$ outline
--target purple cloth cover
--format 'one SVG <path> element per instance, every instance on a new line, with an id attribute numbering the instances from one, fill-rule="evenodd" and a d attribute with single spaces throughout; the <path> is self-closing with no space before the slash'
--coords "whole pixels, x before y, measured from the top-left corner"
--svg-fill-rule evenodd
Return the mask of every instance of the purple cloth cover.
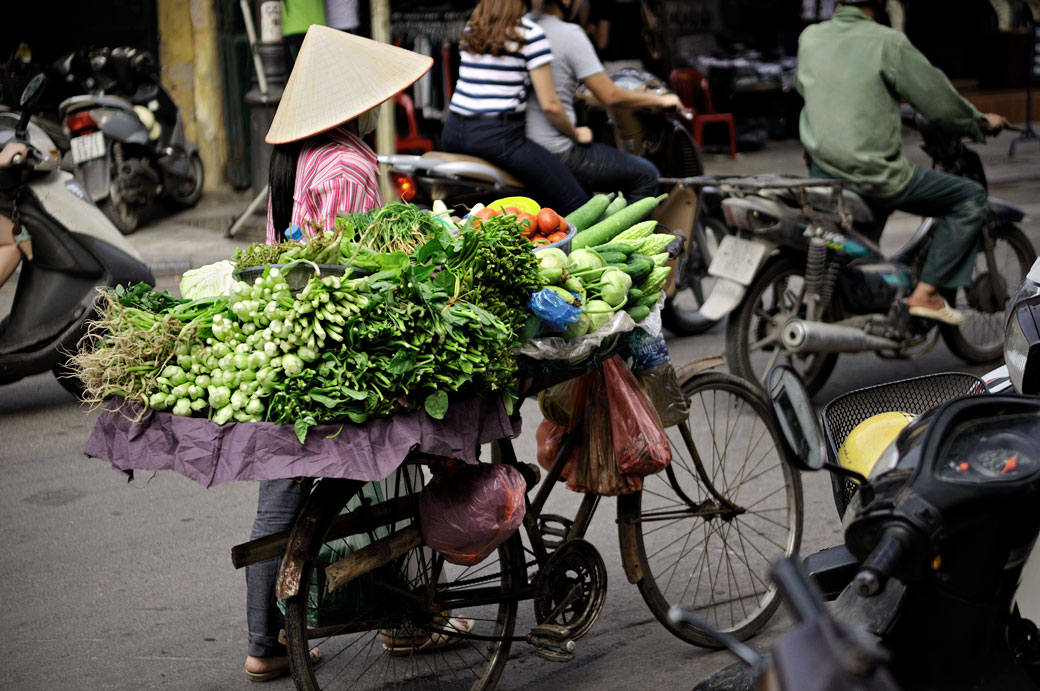
<path id="1" fill-rule="evenodd" d="M 373 481 L 385 478 L 414 451 L 475 462 L 478 445 L 519 434 L 521 421 L 511 422 L 498 395 L 486 398 L 470 398 L 452 401 L 443 420 L 434 420 L 423 410 L 387 418 L 374 419 L 364 424 L 322 425 L 310 428 L 305 446 L 299 443 L 292 426 L 261 422 L 216 424 L 209 420 L 147 410 L 139 421 L 133 422 L 141 407 L 131 403 L 116 411 L 122 399 L 111 400 L 96 422 L 83 453 L 88 457 L 102 458 L 133 478 L 133 470 L 173 470 L 207 487 L 230 481 L 256 481 L 301 477 L 326 477 Z"/>

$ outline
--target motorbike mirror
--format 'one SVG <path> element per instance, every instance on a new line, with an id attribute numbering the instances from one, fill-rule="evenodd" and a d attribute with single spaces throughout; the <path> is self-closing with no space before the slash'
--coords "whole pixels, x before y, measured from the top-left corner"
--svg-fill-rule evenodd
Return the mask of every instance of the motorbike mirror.
<path id="1" fill-rule="evenodd" d="M 786 365 L 778 365 L 769 371 L 766 381 L 766 390 L 769 397 L 772 413 L 780 428 L 785 448 L 785 456 L 790 463 L 800 470 L 815 471 L 824 467 L 828 457 L 826 442 L 810 396 L 797 372 Z"/>
<path id="2" fill-rule="evenodd" d="M 20 138 L 24 138 L 27 130 L 28 123 L 41 97 L 46 80 L 45 75 L 41 73 L 33 77 L 24 89 L 20 99 L 20 107 L 22 111 L 20 118 L 16 127 L 16 137 Z"/>

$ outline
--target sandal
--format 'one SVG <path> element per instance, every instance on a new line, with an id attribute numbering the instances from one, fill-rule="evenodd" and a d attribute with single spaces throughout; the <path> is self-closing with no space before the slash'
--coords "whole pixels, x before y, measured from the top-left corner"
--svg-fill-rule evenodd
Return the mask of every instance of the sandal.
<path id="1" fill-rule="evenodd" d="M 475 627 L 475 622 L 471 619 L 464 617 L 451 617 L 445 625 L 445 632 L 435 631 L 413 637 L 405 637 L 391 636 L 384 633 L 380 634 L 383 648 L 389 655 L 402 656 L 427 653 L 448 648 L 460 642 L 463 639 L 447 632 L 455 632 L 466 634 L 472 632 Z"/>
<path id="2" fill-rule="evenodd" d="M 942 308 L 936 309 L 923 306 L 909 306 L 909 314 L 913 316 L 936 321 L 946 324 L 955 326 L 960 324 L 964 321 L 964 317 L 962 313 L 952 307 L 944 300 Z"/>
<path id="3" fill-rule="evenodd" d="M 263 672 L 250 672 L 246 669 L 246 674 L 249 680 L 253 682 L 267 682 L 281 677 L 289 673 L 290 669 L 287 657 L 285 666 Z M 320 658 L 320 652 L 316 647 L 309 651 L 310 660 L 312 664 L 316 663 Z"/>

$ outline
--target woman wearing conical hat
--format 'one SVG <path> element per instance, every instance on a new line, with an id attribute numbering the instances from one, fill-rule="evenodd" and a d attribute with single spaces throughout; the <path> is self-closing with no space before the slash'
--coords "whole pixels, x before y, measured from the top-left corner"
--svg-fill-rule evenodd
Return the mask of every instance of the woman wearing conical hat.
<path id="1" fill-rule="evenodd" d="M 376 154 L 361 138 L 375 128 L 378 106 L 412 84 L 430 69 L 432 59 L 412 52 L 315 24 L 308 30 L 265 141 L 274 145 L 270 165 L 267 243 L 280 242 L 287 227 L 297 225 L 310 236 L 317 228 L 332 227 L 338 212 L 362 212 L 382 205 L 378 182 Z M 248 643 L 245 671 L 252 681 L 267 681 L 288 673 L 287 650 L 277 637 L 285 624 L 274 595 L 279 563 L 277 558 L 246 566 Z M 257 514 L 252 531 L 253 539 L 291 528 L 309 490 L 310 482 L 280 479 L 260 482 Z M 317 659 L 317 650 L 311 650 L 312 659 Z"/>

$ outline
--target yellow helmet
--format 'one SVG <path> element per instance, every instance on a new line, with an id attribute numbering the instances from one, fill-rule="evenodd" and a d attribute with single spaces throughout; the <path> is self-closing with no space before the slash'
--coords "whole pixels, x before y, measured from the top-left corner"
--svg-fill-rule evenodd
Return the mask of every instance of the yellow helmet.
<path id="1" fill-rule="evenodd" d="M 872 468 L 883 452 L 896 438 L 901 430 L 913 420 L 916 416 L 905 412 L 892 411 L 871 416 L 857 425 L 846 438 L 838 450 L 838 462 L 844 467 L 857 472 L 867 477 Z"/>

